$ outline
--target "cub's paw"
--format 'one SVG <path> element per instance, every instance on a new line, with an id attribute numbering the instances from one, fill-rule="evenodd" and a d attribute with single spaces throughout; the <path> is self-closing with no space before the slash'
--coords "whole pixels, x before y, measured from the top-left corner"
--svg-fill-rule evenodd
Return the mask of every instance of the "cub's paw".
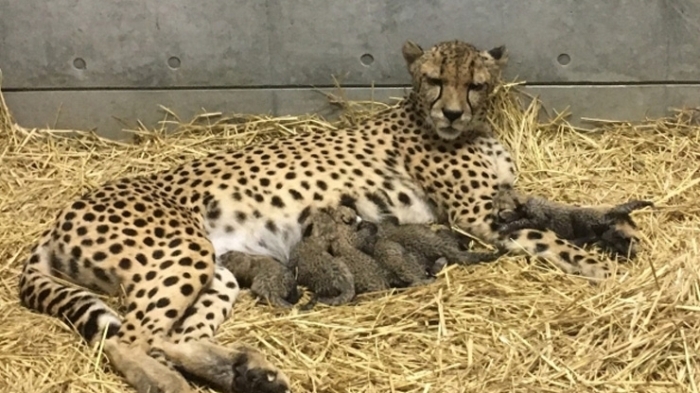
<path id="1" fill-rule="evenodd" d="M 439 257 L 429 269 L 428 271 L 431 276 L 435 276 L 444 269 L 448 262 L 447 258 L 443 257 Z"/>

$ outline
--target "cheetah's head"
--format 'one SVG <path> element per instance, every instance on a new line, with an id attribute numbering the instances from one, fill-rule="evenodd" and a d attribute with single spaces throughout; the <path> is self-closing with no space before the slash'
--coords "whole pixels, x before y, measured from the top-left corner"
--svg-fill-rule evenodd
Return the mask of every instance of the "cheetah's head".
<path id="1" fill-rule="evenodd" d="M 407 41 L 401 49 L 413 81 L 413 91 L 421 110 L 425 112 L 427 122 L 434 127 L 439 137 L 446 140 L 454 140 L 465 132 L 473 128 L 493 89 L 501 70 L 507 62 L 507 52 L 504 45 L 488 50 L 480 50 L 467 43 L 456 40 L 440 43 L 425 51 L 417 44 Z"/>

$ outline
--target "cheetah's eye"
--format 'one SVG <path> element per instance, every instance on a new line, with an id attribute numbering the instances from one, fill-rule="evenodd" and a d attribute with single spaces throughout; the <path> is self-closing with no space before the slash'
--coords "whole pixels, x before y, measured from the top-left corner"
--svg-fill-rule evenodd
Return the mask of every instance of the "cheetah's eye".
<path id="1" fill-rule="evenodd" d="M 431 85 L 435 86 L 439 86 L 443 84 L 442 83 L 441 79 L 432 77 L 426 77 L 426 82 Z"/>
<path id="2" fill-rule="evenodd" d="M 483 83 L 471 83 L 468 85 L 468 89 L 471 91 L 473 91 L 477 92 L 482 90 L 487 86 Z"/>

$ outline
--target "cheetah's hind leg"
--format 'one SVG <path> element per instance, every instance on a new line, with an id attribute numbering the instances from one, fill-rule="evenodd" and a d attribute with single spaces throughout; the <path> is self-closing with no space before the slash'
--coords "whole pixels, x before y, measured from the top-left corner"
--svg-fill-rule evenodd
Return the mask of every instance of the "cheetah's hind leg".
<path id="1" fill-rule="evenodd" d="M 242 345 L 236 345 L 232 348 L 227 348 L 216 343 L 214 335 L 219 326 L 230 316 L 232 308 L 240 290 L 232 273 L 223 267 L 217 265 L 214 278 L 209 287 L 202 292 L 171 333 L 171 339 L 162 344 L 162 349 L 168 359 L 191 380 L 204 382 L 217 390 L 224 392 L 249 393 L 282 393 L 290 391 L 290 383 L 286 375 L 266 360 L 265 356 L 255 349 Z"/>
<path id="2" fill-rule="evenodd" d="M 147 354 L 145 347 L 126 342 L 118 337 L 133 333 L 135 327 L 127 321 L 122 323 L 114 311 L 92 293 L 81 289 L 65 285 L 54 279 L 50 273 L 48 253 L 41 246 L 34 253 L 30 261 L 31 265 L 25 266 L 20 281 L 20 295 L 22 303 L 27 307 L 60 318 L 67 323 L 75 327 L 89 345 L 94 346 L 102 337 L 102 333 L 107 330 L 103 350 L 112 368 L 123 376 L 126 381 L 139 393 L 192 393 L 190 386 L 180 373 Z M 50 293 L 55 296 L 50 303 L 41 303 L 42 293 Z M 146 333 L 141 337 L 152 337 Z M 44 292 L 39 292 L 34 289 L 39 288 Z"/>

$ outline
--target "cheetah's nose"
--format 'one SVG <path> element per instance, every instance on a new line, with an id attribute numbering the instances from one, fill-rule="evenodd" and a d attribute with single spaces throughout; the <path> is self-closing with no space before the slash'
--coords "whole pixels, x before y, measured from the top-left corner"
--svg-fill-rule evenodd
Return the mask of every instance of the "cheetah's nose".
<path id="1" fill-rule="evenodd" d="M 453 122 L 458 119 L 462 116 L 464 112 L 462 111 L 456 111 L 445 109 L 442 110 L 444 116 L 451 122 Z"/>

